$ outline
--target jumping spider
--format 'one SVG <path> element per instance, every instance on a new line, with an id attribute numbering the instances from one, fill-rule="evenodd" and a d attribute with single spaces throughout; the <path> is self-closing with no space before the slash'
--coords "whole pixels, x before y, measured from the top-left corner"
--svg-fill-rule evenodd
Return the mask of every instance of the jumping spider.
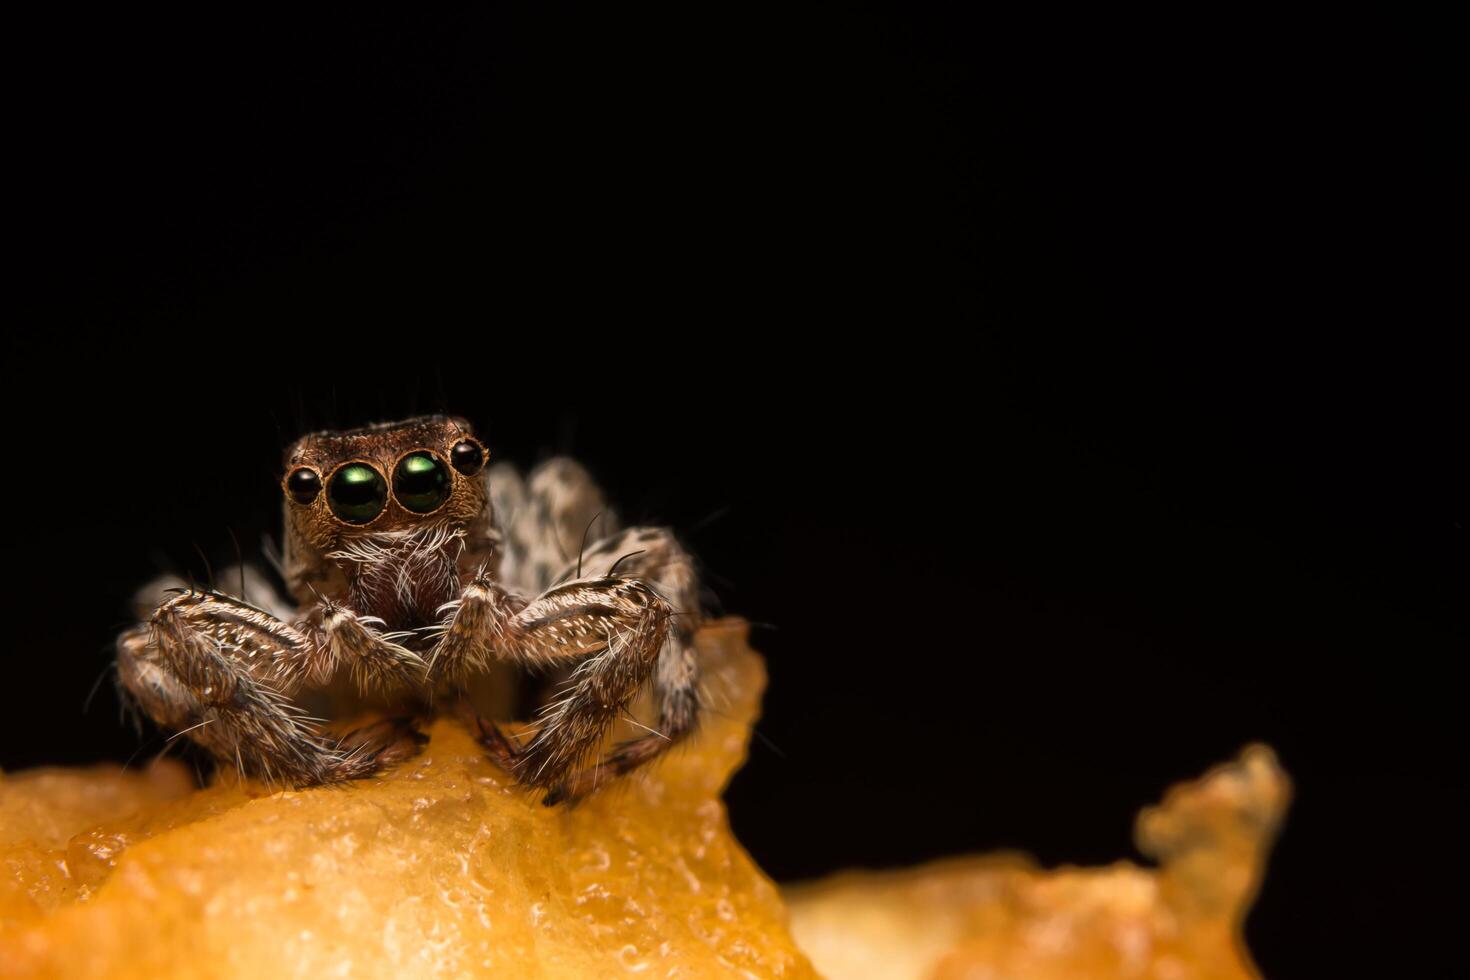
<path id="1" fill-rule="evenodd" d="M 459 417 L 429 416 L 341 432 L 316 432 L 297 441 L 284 457 L 285 545 L 279 565 L 296 605 L 277 597 L 257 573 L 247 598 L 158 581 L 140 594 L 140 623 L 117 639 L 117 676 L 127 696 L 156 722 L 191 738 L 223 762 L 266 781 L 304 786 L 367 776 L 412 754 L 417 738 L 410 725 L 382 722 L 333 739 L 303 709 L 302 699 L 346 679 L 364 696 L 384 701 L 407 692 L 421 705 L 455 696 L 473 679 L 500 664 L 564 675 L 565 687 L 541 712 L 536 732 L 522 747 L 474 713 L 480 743 L 518 781 L 544 791 L 547 805 L 578 798 L 593 788 L 602 770 L 621 775 L 651 760 L 694 729 L 699 708 L 693 634 L 698 624 L 698 582 L 690 559 L 665 528 L 622 529 L 587 472 L 569 458 L 552 459 L 523 478 L 508 464 L 487 467 L 488 451 Z M 651 681 L 658 725 L 596 760 L 609 729 Z M 583 547 L 594 523 L 612 532 Z"/>

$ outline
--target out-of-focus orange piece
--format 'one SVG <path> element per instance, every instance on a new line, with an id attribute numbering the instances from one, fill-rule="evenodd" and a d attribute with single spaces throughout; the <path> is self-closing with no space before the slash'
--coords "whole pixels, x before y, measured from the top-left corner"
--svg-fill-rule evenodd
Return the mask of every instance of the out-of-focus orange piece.
<path id="1" fill-rule="evenodd" d="M 1289 802 L 1290 784 L 1270 749 L 1257 745 L 1196 781 L 1172 788 L 1163 802 L 1140 813 L 1135 831 L 1139 850 L 1161 863 L 1156 870 L 1121 861 L 1109 867 L 1041 869 L 1019 854 L 950 859 L 907 871 L 845 874 L 786 890 L 793 932 L 818 969 L 833 980 L 929 978 L 933 980 L 1122 980 L 1240 980 L 1258 976 L 1242 939 L 1242 923 L 1262 879 L 1266 858 Z"/>
<path id="2" fill-rule="evenodd" d="M 25 772 L 0 780 L 0 975 L 88 977 L 382 977 L 813 976 L 810 965 L 789 937 L 780 895 L 731 835 L 719 793 L 744 756 L 766 675 L 759 658 L 746 647 L 744 627 L 732 622 L 707 627 L 698 639 L 715 703 L 698 736 L 648 771 L 606 788 L 573 809 L 543 807 L 498 769 L 457 722 L 437 722 L 424 753 L 375 780 L 278 794 L 227 779 L 195 793 L 178 766 L 165 763 L 137 775 L 98 770 Z"/>

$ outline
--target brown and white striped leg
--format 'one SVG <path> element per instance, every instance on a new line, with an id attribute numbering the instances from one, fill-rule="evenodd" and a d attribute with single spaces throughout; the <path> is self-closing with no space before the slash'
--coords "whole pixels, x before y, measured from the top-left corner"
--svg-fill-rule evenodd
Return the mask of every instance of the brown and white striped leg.
<path id="1" fill-rule="evenodd" d="M 368 775 L 391 759 L 370 739 L 360 737 L 346 747 L 322 734 L 289 697 L 301 685 L 325 679 L 347 648 L 342 639 L 371 631 L 363 623 L 326 615 L 322 625 L 295 627 L 252 605 L 221 593 L 189 591 L 165 600 L 145 623 L 121 635 L 117 644 L 119 682 L 136 703 L 159 724 L 178 731 L 243 772 L 273 782 L 306 785 Z"/>
<path id="2" fill-rule="evenodd" d="M 251 564 L 225 566 L 213 580 L 213 585 L 205 591 L 228 590 L 245 602 L 274 616 L 284 622 L 292 622 L 296 614 L 295 606 L 280 594 L 263 573 Z M 192 584 L 174 575 L 163 575 L 153 580 L 135 593 L 133 599 L 133 607 L 137 618 L 145 622 L 156 609 L 176 594 L 192 590 Z"/>
<path id="3" fill-rule="evenodd" d="M 591 788 L 596 779 L 580 775 L 581 766 L 600 750 L 607 733 L 650 679 L 675 619 L 671 606 L 647 582 L 621 575 L 576 580 L 558 585 L 529 602 L 510 593 L 487 574 L 481 574 L 466 588 L 436 648 L 432 668 L 435 676 L 453 681 L 499 658 L 534 672 L 572 667 L 559 696 L 542 711 L 538 730 L 524 749 L 514 750 L 493 726 L 481 725 L 482 742 L 521 782 L 546 790 L 544 802 L 551 806 Z"/>
<path id="4" fill-rule="evenodd" d="M 515 592 L 528 596 L 539 595 L 551 585 L 560 570 L 569 564 L 574 564 L 584 544 L 618 531 L 619 525 L 616 513 L 608 504 L 601 490 L 584 467 L 568 457 L 557 457 L 535 467 L 524 481 L 510 464 L 493 466 L 486 476 L 501 538 L 499 577 Z"/>
<path id="5" fill-rule="evenodd" d="M 654 731 L 619 744 L 601 763 L 616 775 L 624 774 L 656 758 L 695 730 L 699 713 L 699 667 L 692 638 L 700 625 L 699 581 L 692 561 L 669 529 L 635 527 L 596 542 L 582 559 L 583 575 L 623 575 L 645 581 L 672 607 L 671 627 L 660 649 L 654 677 L 654 694 L 658 712 Z M 568 791 L 578 797 L 592 788 L 587 781 L 597 777 L 596 770 L 588 770 Z M 569 579 L 576 571 L 568 567 L 562 576 Z"/>

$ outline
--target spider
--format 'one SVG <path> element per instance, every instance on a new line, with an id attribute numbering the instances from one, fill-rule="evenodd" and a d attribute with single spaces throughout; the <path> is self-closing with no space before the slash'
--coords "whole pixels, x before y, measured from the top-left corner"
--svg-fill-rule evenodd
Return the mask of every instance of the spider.
<path id="1" fill-rule="evenodd" d="M 503 664 L 531 672 L 561 672 L 564 682 L 556 698 L 542 707 L 534 734 L 522 745 L 471 710 L 480 743 L 517 781 L 541 791 L 546 806 L 580 798 L 594 788 L 603 770 L 620 776 L 650 761 L 694 730 L 699 712 L 698 668 L 691 637 L 699 624 L 698 581 L 691 559 L 666 528 L 617 528 L 617 518 L 586 471 L 569 458 L 554 458 L 523 477 L 510 465 L 487 466 L 489 453 L 463 418 L 435 415 L 344 431 L 308 434 L 287 449 L 283 477 L 285 545 L 278 565 L 296 604 L 280 599 L 257 571 L 239 568 L 242 596 L 161 579 L 139 593 L 140 622 L 117 638 L 117 677 L 126 697 L 161 726 L 186 735 L 222 762 L 269 783 L 301 787 L 369 776 L 412 755 L 421 739 L 410 719 L 393 719 L 332 737 L 302 704 L 336 685 L 380 704 L 406 698 L 418 706 L 463 693 L 471 682 Z M 657 727 L 602 752 L 610 728 L 649 685 L 657 708 Z M 594 523 L 611 532 L 587 545 Z"/>

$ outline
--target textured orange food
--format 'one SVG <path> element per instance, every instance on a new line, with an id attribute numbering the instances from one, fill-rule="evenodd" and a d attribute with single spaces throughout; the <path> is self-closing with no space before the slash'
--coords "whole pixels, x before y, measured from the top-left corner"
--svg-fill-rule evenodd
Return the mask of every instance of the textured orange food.
<path id="1" fill-rule="evenodd" d="M 456 722 L 436 723 L 424 754 L 372 781 L 279 794 L 227 777 L 202 790 L 172 761 L 127 774 L 113 768 L 39 770 L 0 777 L 0 976 L 129 977 L 427 976 L 594 977 L 814 977 L 812 962 L 831 978 L 1239 980 L 1255 976 L 1240 930 L 1289 798 L 1289 785 L 1269 749 L 1255 747 L 1139 815 L 1138 846 L 1161 865 L 1043 870 L 1019 854 L 958 858 L 903 872 L 845 874 L 788 890 L 791 930 L 781 896 L 732 837 L 718 796 L 743 759 L 766 675 L 738 622 L 711 625 L 698 637 L 714 704 L 698 737 L 647 772 L 607 788 L 574 809 L 546 809 L 507 779 Z"/>
<path id="2" fill-rule="evenodd" d="M 698 637 L 715 706 L 698 736 L 649 771 L 601 791 L 574 809 L 547 809 L 507 778 L 456 722 L 436 722 L 424 754 L 376 779 L 335 787 L 276 793 L 228 780 L 194 793 L 177 765 L 163 764 L 142 774 L 46 770 L 0 779 L 0 852 L 7 873 L 0 889 L 0 975 L 89 977 L 468 976 L 812 977 L 812 968 L 790 939 L 779 894 L 731 835 L 719 793 L 743 759 L 764 682 L 764 669 L 735 622 L 709 627 Z"/>
<path id="3" fill-rule="evenodd" d="M 1262 878 L 1266 858 L 1289 801 L 1290 784 L 1268 748 L 1253 745 L 1234 762 L 1171 790 L 1162 804 L 1142 811 L 1135 830 L 1139 849 L 1161 863 L 1156 870 L 1121 861 L 1109 867 L 1042 870 L 1020 854 L 953 859 L 898 873 L 849 873 L 787 890 L 793 933 L 821 972 L 848 980 L 927 978 L 931 980 L 1061 980 L 1065 978 L 1136 978 L 1140 980 L 1244 980 L 1258 975 L 1242 941 L 1241 926 Z"/>

